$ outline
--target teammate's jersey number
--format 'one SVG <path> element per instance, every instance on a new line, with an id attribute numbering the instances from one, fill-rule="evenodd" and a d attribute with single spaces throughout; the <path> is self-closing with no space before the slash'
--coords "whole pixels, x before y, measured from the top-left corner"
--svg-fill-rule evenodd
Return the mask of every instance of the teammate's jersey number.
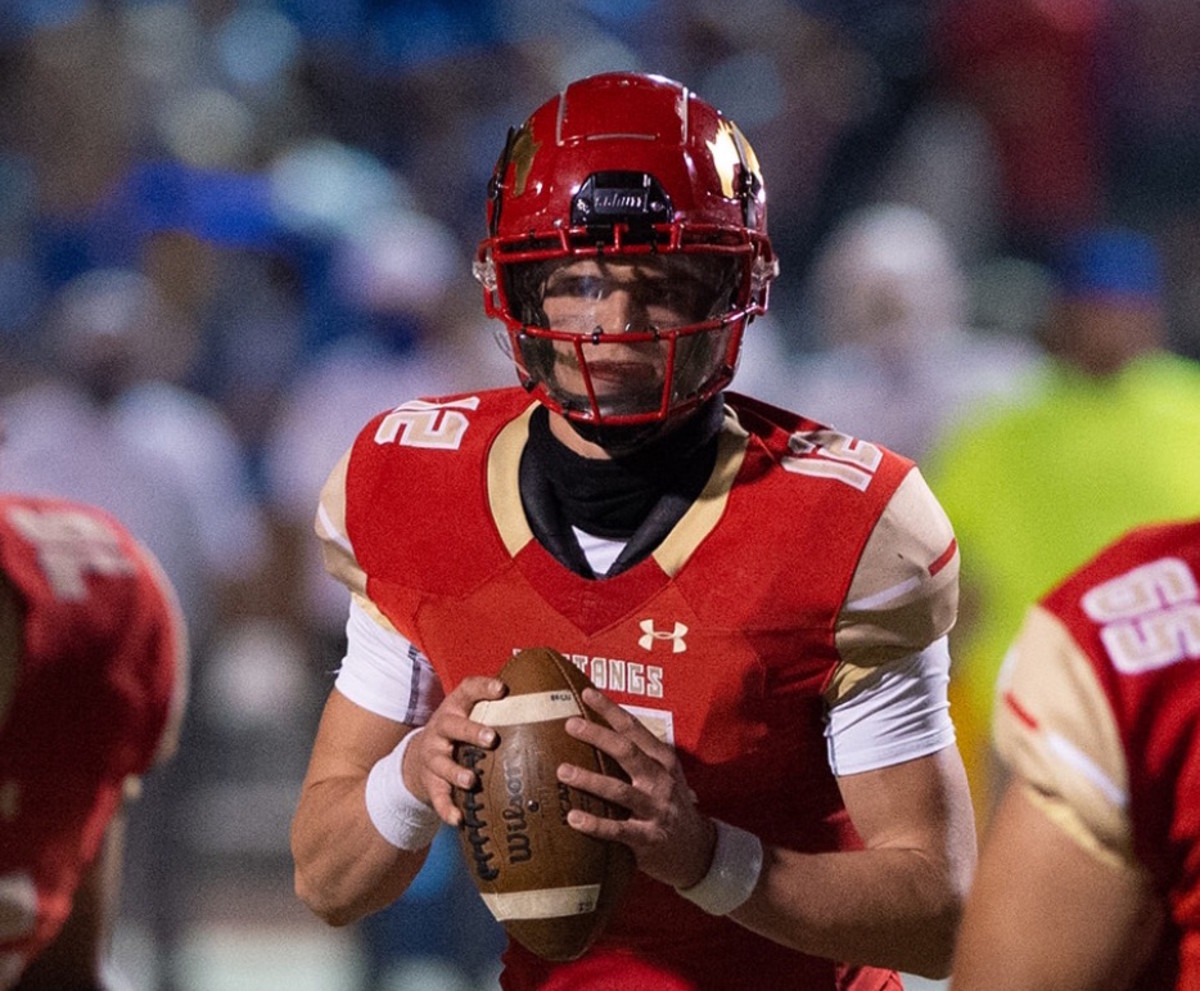
<path id="1" fill-rule="evenodd" d="M 1195 576 L 1183 560 L 1167 557 L 1139 567 L 1092 589 L 1082 597 L 1081 606 L 1087 615 L 1102 626 L 1100 636 L 1116 668 L 1124 673 L 1133 674 L 1189 659 L 1200 659 L 1200 594 Z"/>
<path id="2" fill-rule="evenodd" d="M 39 510 L 28 506 L 12 506 L 7 513 L 8 523 L 36 549 L 39 565 L 56 598 L 67 601 L 81 601 L 87 598 L 86 575 L 93 574 L 120 576 L 136 574 L 136 566 L 125 553 L 115 531 L 102 520 L 81 511 L 68 509 Z"/>

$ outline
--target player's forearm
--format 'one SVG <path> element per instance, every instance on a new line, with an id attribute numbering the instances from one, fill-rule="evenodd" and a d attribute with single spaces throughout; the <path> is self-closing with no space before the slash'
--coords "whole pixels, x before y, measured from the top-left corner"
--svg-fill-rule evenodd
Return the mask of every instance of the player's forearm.
<path id="1" fill-rule="evenodd" d="M 365 779 L 336 778 L 305 786 L 292 827 L 291 840 L 296 895 L 318 916 L 332 925 L 346 925 L 387 905 L 400 896 L 423 865 L 427 850 L 409 851 L 397 848 L 380 834 L 368 816 L 364 797 Z"/>
<path id="2" fill-rule="evenodd" d="M 936 978 L 948 975 L 967 882 L 913 850 L 887 849 L 821 854 L 801 854 L 777 848 L 766 848 L 762 873 L 751 897 L 730 915 L 736 922 L 771 939 L 810 954 L 854 963 L 888 967 Z"/>

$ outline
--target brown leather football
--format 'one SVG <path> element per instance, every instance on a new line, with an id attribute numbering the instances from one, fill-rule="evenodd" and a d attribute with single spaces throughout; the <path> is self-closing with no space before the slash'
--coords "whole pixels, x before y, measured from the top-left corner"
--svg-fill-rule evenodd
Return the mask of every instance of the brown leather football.
<path id="1" fill-rule="evenodd" d="M 456 750 L 457 761 L 474 769 L 480 781 L 472 791 L 456 789 L 453 798 L 465 817 L 459 835 L 469 872 L 486 904 L 511 937 L 539 956 L 557 962 L 580 957 L 606 925 L 635 867 L 631 850 L 623 844 L 597 840 L 573 829 L 565 820 L 569 809 L 578 808 L 611 818 L 625 818 L 627 811 L 557 781 L 556 768 L 564 762 L 627 779 L 615 760 L 566 734 L 565 720 L 574 714 L 599 723 L 602 718 L 583 704 L 581 694 L 590 679 L 556 650 L 532 647 L 513 656 L 497 675 L 510 689 L 504 699 L 477 703 L 471 717 L 495 728 L 499 742 L 491 751 L 461 744 Z"/>

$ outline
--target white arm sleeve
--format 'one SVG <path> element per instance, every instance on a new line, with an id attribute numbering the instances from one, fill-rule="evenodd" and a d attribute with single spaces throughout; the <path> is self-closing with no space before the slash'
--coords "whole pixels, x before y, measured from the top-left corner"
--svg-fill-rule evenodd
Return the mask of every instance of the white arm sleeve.
<path id="1" fill-rule="evenodd" d="M 839 776 L 878 769 L 934 753 L 954 743 L 956 734 L 949 713 L 948 691 L 950 658 L 946 637 L 941 637 L 922 650 L 882 665 L 854 692 L 830 708 L 825 731 L 830 768 Z"/>
<path id="2" fill-rule="evenodd" d="M 423 653 L 398 632 L 381 626 L 357 602 L 352 600 L 346 628 L 347 650 L 335 683 L 337 690 L 352 702 L 374 713 L 411 726 L 425 725 L 444 696 L 444 691 L 430 663 Z"/>

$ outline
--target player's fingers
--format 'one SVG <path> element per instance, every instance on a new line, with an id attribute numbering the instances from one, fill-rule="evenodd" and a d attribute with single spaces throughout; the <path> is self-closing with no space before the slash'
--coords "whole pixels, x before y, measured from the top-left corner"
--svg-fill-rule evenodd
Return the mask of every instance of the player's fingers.
<path id="1" fill-rule="evenodd" d="M 490 727 L 472 720 L 467 716 L 448 711 L 441 711 L 429 724 L 426 729 L 431 735 L 429 747 L 443 753 L 450 753 L 457 742 L 475 745 L 489 750 L 496 742 L 496 731 Z"/>
<path id="2" fill-rule="evenodd" d="M 482 676 L 471 676 L 463 679 L 447 697 L 442 704 L 447 710 L 469 715 L 475 704 L 480 701 L 498 699 L 507 694 L 507 686 L 497 678 Z"/>
<path id="3" fill-rule="evenodd" d="M 470 768 L 456 762 L 452 756 L 435 754 L 427 759 L 425 767 L 427 773 L 426 782 L 431 798 L 435 789 L 446 791 L 451 787 L 469 789 L 475 786 L 477 779 L 475 772 Z"/>
<path id="4" fill-rule="evenodd" d="M 631 736 L 617 732 L 601 724 L 590 721 L 581 717 L 573 717 L 566 720 L 565 727 L 567 733 L 601 751 L 618 762 L 632 778 L 648 772 L 650 761 Z"/>
<path id="5" fill-rule="evenodd" d="M 653 814 L 653 806 L 646 795 L 634 786 L 617 778 L 595 772 L 570 764 L 561 764 L 556 771 L 558 780 L 612 804 L 620 806 L 628 810 L 635 818 L 646 818 Z"/>
<path id="6" fill-rule="evenodd" d="M 641 726 L 640 722 L 626 710 L 611 700 L 601 692 L 589 686 L 582 692 L 582 699 L 586 705 L 604 718 L 613 729 L 620 733 L 635 731 L 636 727 Z"/>
<path id="7" fill-rule="evenodd" d="M 469 743 L 485 748 L 491 748 L 496 743 L 496 732 L 491 728 L 469 718 L 476 702 L 501 698 L 507 693 L 507 688 L 500 679 L 478 676 L 465 678 L 443 701 L 428 726 L 443 740 L 447 753 L 455 743 Z"/>
<path id="8" fill-rule="evenodd" d="M 669 746 L 655 736 L 639 719 L 596 689 L 590 687 L 585 689 L 582 696 L 584 703 L 605 719 L 609 726 L 619 734 L 629 737 L 634 740 L 642 751 L 665 765 L 675 752 Z"/>
<path id="9" fill-rule="evenodd" d="M 442 786 L 430 790 L 430 803 L 444 823 L 456 828 L 461 822 L 462 814 L 454 803 L 450 787 Z"/>
<path id="10" fill-rule="evenodd" d="M 568 812 L 567 821 L 570 826 L 582 833 L 603 840 L 629 843 L 631 838 L 627 821 L 616 820 L 603 817 L 577 809 L 573 809 Z"/>

